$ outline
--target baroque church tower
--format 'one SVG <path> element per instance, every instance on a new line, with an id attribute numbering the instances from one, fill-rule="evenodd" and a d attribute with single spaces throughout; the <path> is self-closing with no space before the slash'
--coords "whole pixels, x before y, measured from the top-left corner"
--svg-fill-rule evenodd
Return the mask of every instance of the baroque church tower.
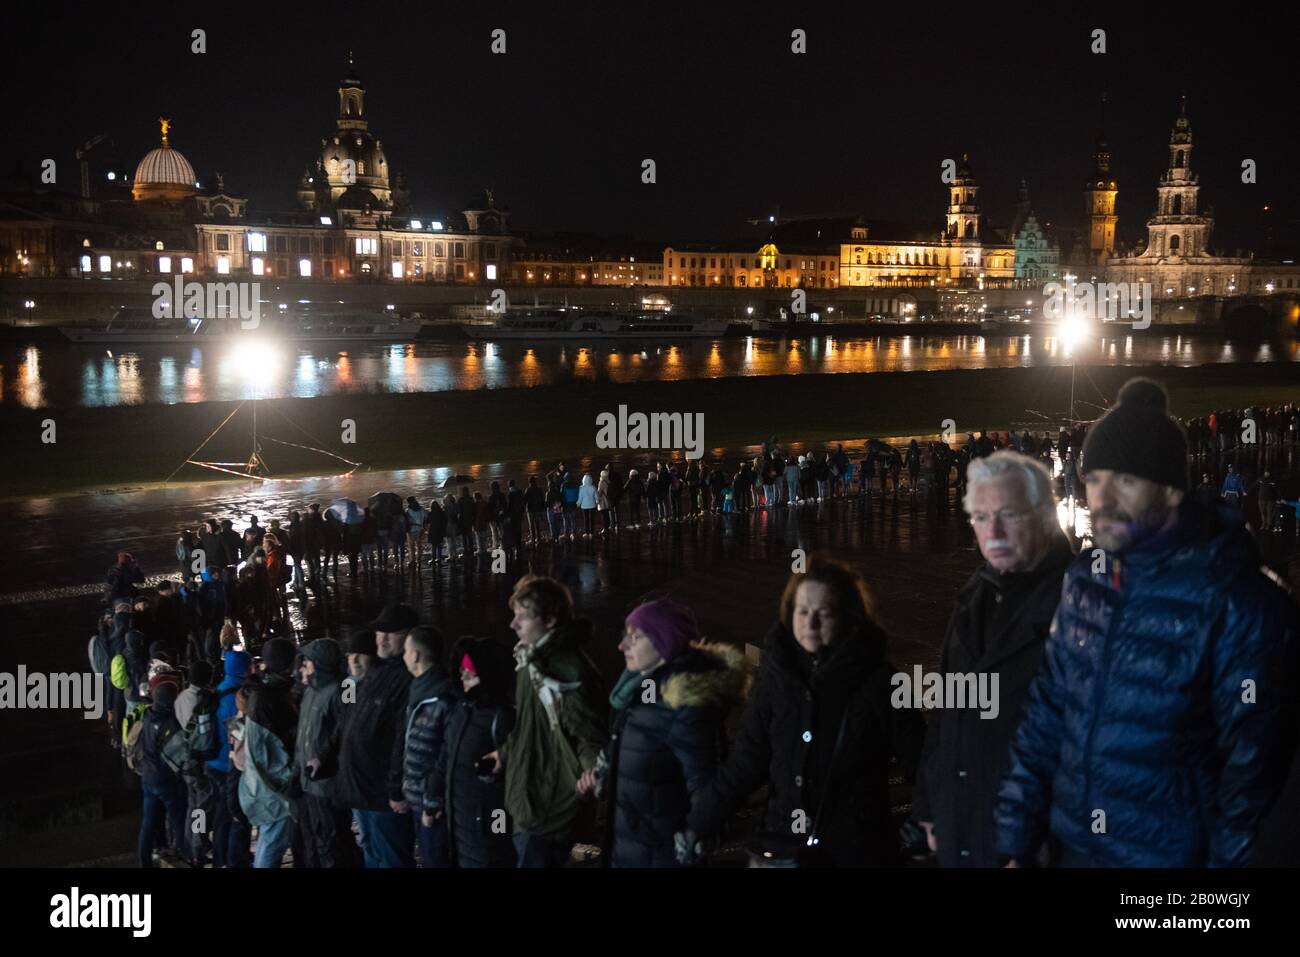
<path id="1" fill-rule="evenodd" d="M 1172 130 L 1169 145 L 1169 168 L 1162 174 L 1158 187 L 1158 197 L 1156 211 L 1148 221 L 1148 241 L 1142 259 L 1156 259 L 1207 256 L 1209 239 L 1213 226 L 1212 217 L 1199 212 L 1199 178 L 1191 169 L 1193 137 L 1186 111 L 1186 100 L 1184 96 L 1178 117 Z"/>

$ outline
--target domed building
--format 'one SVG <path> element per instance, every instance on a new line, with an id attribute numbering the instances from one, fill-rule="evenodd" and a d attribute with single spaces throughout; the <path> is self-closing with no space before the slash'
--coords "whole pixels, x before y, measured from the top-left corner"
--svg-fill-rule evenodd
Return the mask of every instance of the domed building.
<path id="1" fill-rule="evenodd" d="M 321 149 L 312 167 L 304 171 L 297 192 L 301 208 L 319 213 L 340 209 L 363 215 L 403 211 L 405 196 L 400 177 L 396 194 L 390 183 L 390 171 L 382 143 L 369 129 L 368 121 L 364 116 L 365 92 L 349 56 L 348 70 L 338 89 L 339 111 L 334 132 L 321 140 Z"/>
<path id="2" fill-rule="evenodd" d="M 133 199 L 138 202 L 157 201 L 175 203 L 180 203 L 194 196 L 197 191 L 197 182 L 193 168 L 185 156 L 169 144 L 170 120 L 160 119 L 161 129 L 161 146 L 149 152 L 139 163 L 133 180 L 132 193 Z"/>

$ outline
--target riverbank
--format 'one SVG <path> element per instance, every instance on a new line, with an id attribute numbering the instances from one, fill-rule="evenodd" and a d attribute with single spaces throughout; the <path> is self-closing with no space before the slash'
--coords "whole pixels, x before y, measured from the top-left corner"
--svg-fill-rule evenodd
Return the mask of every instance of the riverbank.
<path id="1" fill-rule="evenodd" d="M 351 467 L 312 449 L 326 449 L 371 469 L 431 469 L 452 462 L 538 461 L 539 470 L 561 456 L 572 460 L 600 453 L 595 444 L 597 414 L 619 411 L 703 413 L 705 458 L 777 436 L 786 441 L 824 442 L 868 436 L 937 434 L 950 418 L 957 432 L 1003 429 L 1049 418 L 1052 426 L 1070 405 L 1072 375 L 1068 367 L 856 374 L 816 374 L 615 384 L 598 382 L 460 392 L 329 396 L 240 403 L 228 402 L 3 411 L 0 426 L 8 441 L 7 467 L 0 475 L 0 498 L 128 489 L 163 482 L 227 418 L 236 413 L 195 458 L 210 462 L 244 462 L 252 451 L 252 418 L 256 410 L 264 457 L 276 477 L 335 474 Z M 1211 364 L 1192 368 L 1080 366 L 1073 379 L 1080 416 L 1093 417 L 1128 378 L 1143 373 L 1163 382 L 1170 391 L 1172 411 L 1185 418 L 1214 410 L 1300 400 L 1300 370 L 1293 364 Z M 221 473 L 185 464 L 172 482 L 210 481 Z M 343 442 L 350 423 L 353 443 Z"/>

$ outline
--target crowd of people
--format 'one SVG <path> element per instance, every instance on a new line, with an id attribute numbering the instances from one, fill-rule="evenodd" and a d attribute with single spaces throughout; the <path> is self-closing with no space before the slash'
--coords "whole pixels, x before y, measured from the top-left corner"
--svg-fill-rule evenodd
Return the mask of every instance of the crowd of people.
<path id="1" fill-rule="evenodd" d="M 683 867 L 708 858 L 754 793 L 766 792 L 762 821 L 746 846 L 755 865 L 901 865 L 908 851 L 933 853 L 942 866 L 1199 866 L 1244 864 L 1254 859 L 1296 750 L 1300 616 L 1284 581 L 1265 569 L 1241 511 L 1242 481 L 1192 485 L 1188 462 L 1232 451 L 1216 438 L 1241 426 L 1226 412 L 1205 420 L 1212 441 L 1198 450 L 1200 419 L 1184 426 L 1168 415 L 1163 389 L 1134 379 L 1097 423 L 1051 434 L 982 433 L 957 443 L 868 444 L 856 463 L 843 449 L 789 454 L 774 439 L 735 472 L 684 462 L 578 478 L 562 465 L 541 480 L 391 509 L 349 526 L 313 505 L 263 529 L 254 515 L 241 535 L 215 518 L 177 541 L 182 579 L 147 593 L 140 565 L 124 552 L 109 574 L 109 601 L 89 653 L 108 690 L 110 739 L 141 778 L 144 803 L 137 856 L 145 868 L 162 858 L 215 867 L 279 866 L 287 851 L 303 867 L 545 867 L 565 864 L 579 836 L 597 834 L 605 865 Z M 785 585 L 754 674 L 734 643 L 706 641 L 691 608 L 667 597 L 631 609 L 619 636 L 599 637 L 557 580 L 524 576 L 509 597 L 515 645 L 469 636 L 450 643 L 412 607 L 396 603 L 348 638 L 296 643 L 287 627 L 286 587 L 321 581 L 345 554 L 352 574 L 463 558 L 474 548 L 509 548 L 727 512 L 797 506 L 847 495 L 899 494 L 904 469 L 910 492 L 945 504 L 954 486 L 984 560 L 958 596 L 941 649 L 941 675 L 998 674 L 1001 700 L 994 715 L 940 700 L 929 722 L 896 695 L 887 637 L 863 574 L 817 555 Z M 1060 495 L 1087 500 L 1096 548 L 1078 554 L 1056 518 Z M 1295 443 L 1297 411 L 1293 407 L 1256 414 L 1262 444 Z M 890 774 L 914 781 L 912 820 L 900 827 L 888 799 Z M 602 676 L 589 651 L 596 641 L 617 639 L 626 670 Z"/>

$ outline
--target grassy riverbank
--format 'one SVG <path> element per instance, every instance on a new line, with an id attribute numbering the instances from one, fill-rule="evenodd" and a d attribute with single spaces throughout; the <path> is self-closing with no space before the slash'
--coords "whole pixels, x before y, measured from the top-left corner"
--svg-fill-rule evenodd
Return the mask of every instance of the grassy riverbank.
<path id="1" fill-rule="evenodd" d="M 703 413 L 706 456 L 756 443 L 773 434 L 784 440 L 816 442 L 863 437 L 938 433 L 945 418 L 955 420 L 957 431 L 999 429 L 1035 420 L 1031 410 L 1057 416 L 1069 406 L 1072 375 L 1067 367 L 764 377 L 623 384 L 583 383 L 527 388 L 391 395 L 349 395 L 256 402 L 264 453 L 276 476 L 328 474 L 347 469 L 336 460 L 269 440 L 325 447 L 373 469 L 424 468 L 456 463 L 551 460 L 595 454 L 596 416 L 627 404 L 629 411 Z M 237 403 L 188 404 L 5 411 L 0 416 L 9 451 L 0 481 L 0 498 L 135 487 L 162 482 L 237 407 Z M 1277 363 L 1208 365 L 1192 368 L 1079 367 L 1073 387 L 1087 418 L 1131 376 L 1145 373 L 1163 382 L 1170 391 L 1172 412 L 1185 418 L 1215 409 L 1300 400 L 1300 365 Z M 253 404 L 249 402 L 196 457 L 208 461 L 246 461 L 251 449 Z M 172 481 L 212 480 L 218 474 L 187 464 Z M 345 420 L 355 422 L 355 444 L 341 444 Z M 53 421 L 56 442 L 42 443 L 46 420 Z"/>

